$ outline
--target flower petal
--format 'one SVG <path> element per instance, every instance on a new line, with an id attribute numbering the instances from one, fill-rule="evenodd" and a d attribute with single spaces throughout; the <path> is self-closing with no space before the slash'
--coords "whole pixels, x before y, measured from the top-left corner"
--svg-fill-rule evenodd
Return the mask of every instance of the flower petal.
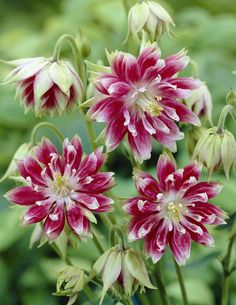
<path id="1" fill-rule="evenodd" d="M 26 186 L 19 186 L 21 187 L 17 187 L 8 192 L 5 196 L 9 201 L 11 201 L 16 204 L 22 205 L 26 205 L 26 206 L 34 204 L 37 201 L 43 200 L 44 198 L 43 194 L 41 192 L 37 192 L 33 190 L 30 187 Z"/>

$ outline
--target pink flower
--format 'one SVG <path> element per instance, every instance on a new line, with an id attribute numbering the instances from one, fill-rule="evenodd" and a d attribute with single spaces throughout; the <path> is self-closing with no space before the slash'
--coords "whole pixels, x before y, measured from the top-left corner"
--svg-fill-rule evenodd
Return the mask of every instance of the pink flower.
<path id="1" fill-rule="evenodd" d="M 38 117 L 39 116 L 50 113 L 51 115 L 60 114 L 71 109 L 75 105 L 77 101 L 81 101 L 82 97 L 83 89 L 82 83 L 78 75 L 69 62 L 60 60 L 54 62 L 49 58 L 38 57 L 34 58 L 26 58 L 8 62 L 15 67 L 6 78 L 4 83 L 9 84 L 14 83 L 16 86 L 16 96 L 18 96 L 23 103 L 26 110 L 33 109 Z"/>
<path id="2" fill-rule="evenodd" d="M 161 155 L 157 164 L 157 180 L 148 174 L 137 170 L 134 171 L 134 180 L 140 196 L 129 199 L 124 206 L 125 211 L 132 216 L 129 229 L 129 240 L 145 239 L 145 247 L 146 251 L 151 257 L 154 263 L 160 260 L 165 251 L 168 243 L 176 261 L 180 265 L 184 264 L 190 255 L 191 240 L 206 246 L 212 246 L 214 242 L 204 225 L 206 224 L 213 225 L 224 224 L 226 215 L 221 209 L 207 202 L 221 191 L 221 187 L 218 183 L 212 182 L 198 182 L 201 171 L 200 167 L 195 163 L 188 165 L 182 169 L 176 169 L 174 164 L 167 155 Z"/>
<path id="3" fill-rule="evenodd" d="M 5 195 L 9 200 L 16 204 L 29 207 L 23 217 L 23 224 L 27 225 L 43 221 L 44 231 L 49 240 L 57 238 L 64 228 L 66 223 L 71 230 L 78 236 L 86 236 L 90 228 L 90 221 L 96 222 L 93 212 L 100 213 L 110 211 L 112 200 L 104 195 L 103 193 L 109 190 L 114 184 L 111 172 L 98 172 L 105 161 L 106 157 L 102 152 L 102 148 L 97 149 L 82 160 L 82 149 L 79 137 L 75 136 L 70 143 L 69 139 L 64 139 L 62 156 L 60 155 L 55 147 L 49 140 L 45 139 L 35 150 L 35 158 L 29 156 L 18 163 L 18 169 L 20 174 L 24 180 L 26 185 L 14 188 Z"/>
<path id="4" fill-rule="evenodd" d="M 120 143 L 126 134 L 128 135 L 128 140 L 135 158 L 140 162 L 149 158 L 152 151 L 151 136 L 172 151 L 176 151 L 176 141 L 184 137 L 175 123 L 179 121 L 196 125 L 200 124 L 198 117 L 181 102 L 177 100 L 185 98 L 190 96 L 193 89 L 198 87 L 199 82 L 191 78 L 180 77 L 176 77 L 176 74 L 185 68 L 190 60 L 186 55 L 186 51 L 183 50 L 176 54 L 168 57 L 164 60 L 160 58 L 160 50 L 153 45 L 142 50 L 140 54 L 137 58 L 130 54 L 120 52 L 110 55 L 111 68 L 106 68 L 108 72 L 101 72 L 96 82 L 96 86 L 100 94 L 96 97 L 95 102 L 88 112 L 88 117 L 97 121 L 107 123 L 106 132 L 106 146 L 108 152 L 114 150 Z M 104 67 L 102 71 L 106 71 Z"/>

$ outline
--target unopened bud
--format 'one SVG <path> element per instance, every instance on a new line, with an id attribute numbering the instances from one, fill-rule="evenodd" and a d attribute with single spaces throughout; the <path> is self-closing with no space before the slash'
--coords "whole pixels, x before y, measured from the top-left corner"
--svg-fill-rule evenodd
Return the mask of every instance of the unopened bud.
<path id="1" fill-rule="evenodd" d="M 192 128 L 187 135 L 187 142 L 189 154 L 192 155 L 197 144 L 199 140 L 204 134 L 204 133 L 206 130 L 206 128 L 202 127 L 192 127 Z"/>
<path id="2" fill-rule="evenodd" d="M 200 139 L 197 144 L 192 158 L 196 159 L 208 168 L 209 174 L 211 175 L 213 171 L 223 168 L 228 179 L 230 169 L 236 162 L 236 142 L 234 137 L 232 133 L 225 129 L 220 131 L 216 126 L 205 131 Z"/>
<path id="3" fill-rule="evenodd" d="M 150 41 L 153 42 L 160 39 L 160 38 L 164 32 L 170 35 L 170 24 L 174 25 L 174 23 L 168 12 L 159 4 L 153 1 L 140 1 L 133 6 L 132 6 L 129 12 L 128 19 L 128 32 L 127 39 L 132 36 L 139 40 L 142 40 L 142 33 L 144 32 L 147 36 Z"/>
<path id="4" fill-rule="evenodd" d="M 80 48 L 81 55 L 83 58 L 87 58 L 90 55 L 91 51 L 91 46 L 90 42 L 87 37 L 80 29 L 77 37 L 78 44 L 79 50 Z"/>
<path id="5" fill-rule="evenodd" d="M 118 245 L 113 247 L 104 253 L 97 261 L 94 265 L 91 272 L 90 278 L 91 278 L 101 273 L 103 284 L 103 290 L 101 299 L 100 304 L 102 303 L 107 290 L 111 288 L 114 284 L 118 284 L 122 291 L 121 293 L 128 297 L 132 296 L 135 292 L 139 285 L 143 291 L 144 287 L 152 289 L 156 288 L 151 284 L 145 264 L 141 254 L 134 249 L 130 249 L 124 250 Z"/>
<path id="6" fill-rule="evenodd" d="M 60 272 L 57 282 L 57 290 L 54 294 L 54 295 L 59 296 L 68 296 L 69 300 L 67 304 L 71 305 L 76 301 L 78 294 L 82 289 L 83 291 L 84 283 L 84 272 L 80 269 L 76 267 L 70 266 L 68 266 Z"/>

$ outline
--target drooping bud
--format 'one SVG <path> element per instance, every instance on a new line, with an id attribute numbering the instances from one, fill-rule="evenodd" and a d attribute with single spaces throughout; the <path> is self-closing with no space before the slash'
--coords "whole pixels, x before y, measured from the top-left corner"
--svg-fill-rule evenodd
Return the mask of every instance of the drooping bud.
<path id="1" fill-rule="evenodd" d="M 207 118 L 211 125 L 212 123 L 212 108 L 213 104 L 211 95 L 209 90 L 207 86 L 204 82 L 199 81 L 201 85 L 198 89 L 193 90 L 191 96 L 185 100 L 186 105 L 200 118 Z"/>
<path id="2" fill-rule="evenodd" d="M 5 79 L 3 84 L 15 84 L 16 88 L 16 96 L 20 99 L 26 110 L 33 109 L 37 117 L 47 114 L 56 115 L 60 115 L 65 111 L 72 110 L 73 107 L 82 100 L 83 86 L 80 78 L 72 66 L 68 61 L 58 60 L 54 60 L 51 58 L 38 57 L 34 58 L 26 58 L 7 62 L 14 67 L 15 67 Z"/>
<path id="3" fill-rule="evenodd" d="M 148 39 L 152 42 L 159 40 L 163 33 L 165 32 L 169 35 L 171 33 L 170 29 L 170 25 L 174 25 L 174 23 L 168 12 L 164 9 L 162 5 L 153 1 L 148 1 L 140 1 L 133 6 L 131 8 L 129 12 L 128 19 L 128 34 L 126 40 L 131 36 L 140 41 L 142 40 L 142 33 L 144 32 L 147 36 Z"/>
<path id="4" fill-rule="evenodd" d="M 60 296 L 65 296 L 69 297 L 69 301 L 68 301 L 67 305 L 71 305 L 74 304 L 78 296 L 78 294 L 82 289 L 83 291 L 84 283 L 84 272 L 80 269 L 76 267 L 70 266 L 68 266 L 60 272 L 57 282 L 57 286 L 56 287 L 57 291 L 53 295 Z"/>
<path id="5" fill-rule="evenodd" d="M 211 175 L 213 171 L 217 170 L 223 167 L 224 170 L 227 177 L 229 176 L 229 172 L 231 167 L 236 163 L 236 142 L 234 137 L 232 133 L 225 129 L 220 131 L 217 127 L 212 127 L 214 128 L 207 129 L 202 136 L 198 142 L 194 151 L 193 158 L 196 159 L 208 168 L 209 174 Z"/>
<path id="6" fill-rule="evenodd" d="M 103 284 L 103 289 L 100 304 L 102 304 L 104 297 L 106 293 L 114 284 L 118 284 L 119 289 L 121 294 L 129 297 L 133 295 L 138 287 L 139 285 L 142 291 L 146 287 L 152 289 L 156 288 L 151 284 L 145 264 L 141 254 L 134 249 L 130 249 L 124 250 L 118 244 L 108 250 L 97 260 L 92 269 L 90 277 L 91 278 L 101 273 Z"/>

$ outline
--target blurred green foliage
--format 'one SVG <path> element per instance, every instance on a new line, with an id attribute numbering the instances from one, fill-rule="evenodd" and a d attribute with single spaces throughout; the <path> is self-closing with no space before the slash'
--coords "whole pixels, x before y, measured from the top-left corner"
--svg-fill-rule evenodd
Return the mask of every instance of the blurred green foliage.
<path id="1" fill-rule="evenodd" d="M 0 59 L 13 59 L 22 57 L 49 56 L 57 39 L 64 33 L 76 34 L 79 26 L 92 43 L 91 61 L 104 60 L 104 48 L 111 50 L 125 48 L 121 44 L 126 35 L 126 19 L 121 0 L 44 0 L 40 1 L 22 0 L 0 0 Z M 236 69 L 236 9 L 235 0 L 170 0 L 165 2 L 172 12 L 176 25 L 175 32 L 176 38 L 166 38 L 161 41 L 161 47 L 164 55 L 174 52 L 186 47 L 191 57 L 199 66 L 199 77 L 207 82 L 214 98 L 214 123 L 216 123 L 221 109 L 224 105 L 227 92 L 236 85 L 236 77 L 230 73 Z M 27 249 L 32 228 L 23 228 L 19 226 L 22 209 L 10 208 L 2 196 L 13 184 L 8 181 L 0 185 L 1 202 L 0 211 L 0 305 L 51 305 L 66 304 L 66 300 L 53 297 L 57 272 L 62 264 L 47 245 L 41 248 Z M 216 248 L 207 249 L 194 245 L 191 258 L 188 264 L 183 268 L 191 305 L 208 305 L 219 304 L 221 272 L 221 267 L 217 257 L 225 252 L 227 241 L 227 232 L 223 230 L 212 230 L 216 240 Z M 30 113 L 24 116 L 24 111 L 14 99 L 14 91 L 9 87 L 0 87 L 0 174 L 4 173 L 17 147 L 24 142 L 28 141 L 32 127 L 39 121 Z M 111 154 L 109 161 L 109 167 L 116 172 L 117 181 L 116 194 L 122 192 L 122 196 L 129 196 L 135 193 L 128 161 L 122 158 L 121 150 Z M 45 118 L 55 123 L 67 137 L 79 132 L 86 150 L 90 150 L 84 125 L 78 113 L 55 119 Z M 217 203 L 231 214 L 235 211 L 235 174 L 232 174 L 229 182 L 225 181 L 223 175 L 220 173 L 212 178 L 223 181 L 224 187 L 222 194 L 218 198 Z M 74 263 L 88 269 L 98 254 L 92 243 L 89 241 L 80 245 L 80 250 L 70 250 Z M 163 262 L 166 268 L 167 289 L 171 296 L 175 305 L 181 305 L 179 289 L 170 256 L 166 255 Z M 177 157 L 180 165 L 184 165 L 188 159 L 186 141 L 180 141 Z M 236 304 L 236 275 L 231 277 L 231 305 Z M 152 159 L 146 163 L 152 173 L 160 148 L 156 143 Z M 148 296 L 153 304 L 158 304 L 156 293 L 148 290 Z M 4 78 L 9 68 L 1 64 L 0 79 Z M 77 304 L 91 304 L 82 293 Z M 94 288 L 94 304 L 98 304 L 99 296 Z M 228 119 L 228 127 L 236 134 L 232 122 Z M 70 56 L 70 50 L 65 47 L 63 55 Z M 50 133 L 41 131 L 56 141 Z M 111 304 L 109 297 L 106 304 Z"/>

